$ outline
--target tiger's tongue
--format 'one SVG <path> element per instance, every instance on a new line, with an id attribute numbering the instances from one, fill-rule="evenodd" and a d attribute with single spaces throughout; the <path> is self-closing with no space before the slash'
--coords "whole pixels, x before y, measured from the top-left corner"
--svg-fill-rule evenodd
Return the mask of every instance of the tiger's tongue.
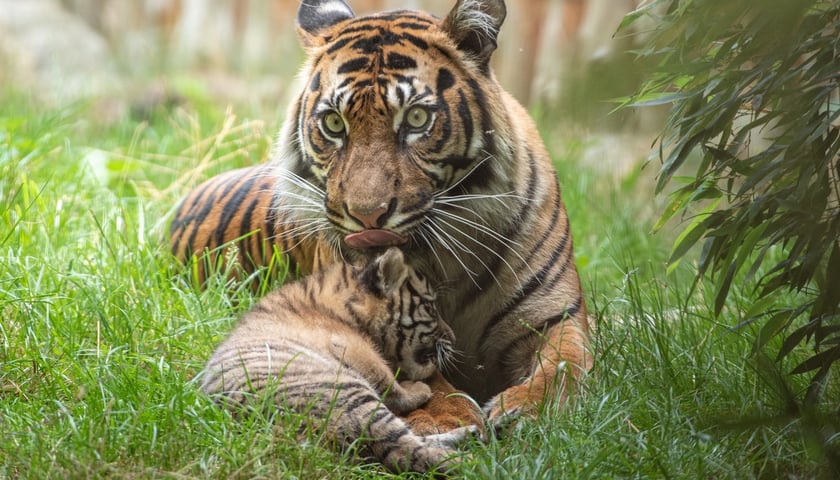
<path id="1" fill-rule="evenodd" d="M 344 239 L 346 244 L 350 247 L 356 249 L 361 249 L 375 247 L 381 247 L 401 245 L 407 242 L 406 238 L 390 230 L 376 229 L 371 229 L 347 235 Z"/>

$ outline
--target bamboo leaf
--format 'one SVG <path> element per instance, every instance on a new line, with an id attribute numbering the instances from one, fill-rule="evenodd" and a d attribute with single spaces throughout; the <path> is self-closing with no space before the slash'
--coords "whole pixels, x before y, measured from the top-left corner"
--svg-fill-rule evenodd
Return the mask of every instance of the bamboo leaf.
<path id="1" fill-rule="evenodd" d="M 821 368 L 825 368 L 840 359 L 840 347 L 834 347 L 819 353 L 802 362 L 793 369 L 791 373 L 796 374 L 803 373 Z"/>
<path id="2" fill-rule="evenodd" d="M 771 316 L 759 330 L 755 340 L 754 349 L 758 350 L 764 347 L 770 340 L 778 335 L 791 321 L 791 311 L 782 311 Z M 775 302 L 775 299 L 771 297 L 765 297 L 752 305 L 747 314 L 747 318 L 753 318 L 764 312 L 764 310 Z"/>
<path id="3" fill-rule="evenodd" d="M 677 238 L 669 259 L 669 263 L 681 258 L 706 232 L 707 228 L 704 221 L 712 211 L 716 208 L 720 201 L 720 197 L 705 207 L 702 212 L 695 216 L 689 225 Z"/>

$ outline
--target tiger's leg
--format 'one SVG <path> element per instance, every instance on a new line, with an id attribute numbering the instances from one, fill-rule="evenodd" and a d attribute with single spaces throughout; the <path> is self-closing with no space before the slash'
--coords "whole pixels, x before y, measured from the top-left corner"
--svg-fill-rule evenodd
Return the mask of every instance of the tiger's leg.
<path id="1" fill-rule="evenodd" d="M 545 333 L 542 345 L 536 354 L 533 370 L 528 378 L 523 382 L 508 388 L 489 401 L 485 407 L 491 422 L 498 427 L 503 426 L 512 419 L 522 414 L 535 414 L 545 402 L 555 400 L 562 404 L 578 389 L 584 376 L 592 366 L 592 355 L 589 348 L 588 324 L 585 313 L 581 312 L 579 316 L 568 319 L 553 326 Z"/>
<path id="2" fill-rule="evenodd" d="M 426 380 L 432 391 L 432 398 L 421 408 L 413 411 L 405 416 L 404 420 L 417 435 L 432 435 L 452 431 L 465 426 L 475 426 L 479 432 L 483 432 L 484 418 L 478 404 L 463 392 L 454 388 L 443 376 L 440 372 L 436 372 L 434 376 Z"/>

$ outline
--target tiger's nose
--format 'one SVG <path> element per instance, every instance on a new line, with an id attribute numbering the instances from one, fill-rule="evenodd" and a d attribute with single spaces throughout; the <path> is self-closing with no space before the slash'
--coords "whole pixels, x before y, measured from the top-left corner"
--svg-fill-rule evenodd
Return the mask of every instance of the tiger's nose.
<path id="1" fill-rule="evenodd" d="M 363 227 L 367 229 L 377 229 L 382 227 L 387 219 L 392 213 L 396 203 L 396 199 L 391 199 L 390 203 L 384 203 L 372 208 L 367 208 L 351 205 L 345 202 L 344 207 L 347 214 L 355 221 Z"/>

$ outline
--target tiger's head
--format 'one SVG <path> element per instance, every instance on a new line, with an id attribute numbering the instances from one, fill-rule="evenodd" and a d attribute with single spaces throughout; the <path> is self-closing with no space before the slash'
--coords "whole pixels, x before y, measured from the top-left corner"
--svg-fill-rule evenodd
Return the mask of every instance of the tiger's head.
<path id="1" fill-rule="evenodd" d="M 297 234 L 318 233 L 343 254 L 358 255 L 397 245 L 404 250 L 442 248 L 453 253 L 466 238 L 492 232 L 497 228 L 483 219 L 504 217 L 504 205 L 473 206 L 462 203 L 480 195 L 509 192 L 516 188 L 509 163 L 511 145 L 500 139 L 512 137 L 501 131 L 508 127 L 500 96 L 504 94 L 488 66 L 506 10 L 503 0 L 458 0 L 451 12 L 443 19 L 422 12 L 404 11 L 388 12 L 357 18 L 343 0 L 308 0 L 301 3 L 297 20 L 299 36 L 309 58 L 302 75 L 303 87 L 281 133 L 279 195 L 283 208 L 293 213 Z"/>

